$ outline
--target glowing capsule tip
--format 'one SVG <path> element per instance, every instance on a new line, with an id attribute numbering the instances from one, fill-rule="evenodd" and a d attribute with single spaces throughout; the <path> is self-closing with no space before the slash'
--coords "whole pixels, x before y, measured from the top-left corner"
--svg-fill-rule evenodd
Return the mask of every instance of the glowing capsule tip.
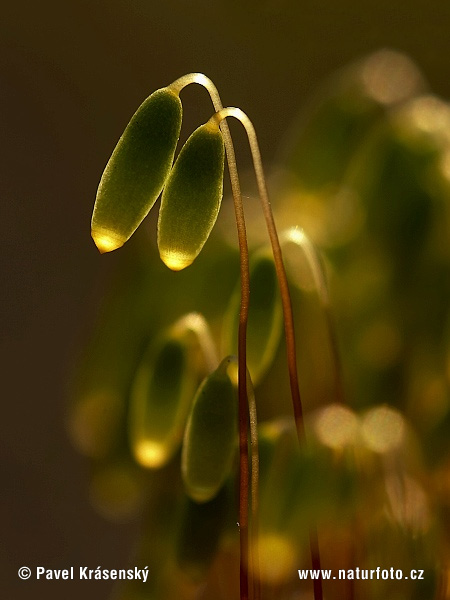
<path id="1" fill-rule="evenodd" d="M 119 248 L 123 245 L 126 240 L 116 235 L 112 232 L 103 230 L 92 229 L 91 234 L 95 244 L 102 255 L 103 254 L 115 250 Z"/>
<path id="2" fill-rule="evenodd" d="M 134 454 L 137 461 L 140 465 L 146 468 L 156 469 L 163 466 L 167 459 L 167 452 L 163 445 L 157 442 L 146 440 L 141 440 L 134 446 Z"/>
<path id="3" fill-rule="evenodd" d="M 160 255 L 161 259 L 168 268 L 174 271 L 180 271 L 192 264 L 193 259 L 185 254 L 178 252 L 170 251 L 172 252 L 161 252 Z"/>

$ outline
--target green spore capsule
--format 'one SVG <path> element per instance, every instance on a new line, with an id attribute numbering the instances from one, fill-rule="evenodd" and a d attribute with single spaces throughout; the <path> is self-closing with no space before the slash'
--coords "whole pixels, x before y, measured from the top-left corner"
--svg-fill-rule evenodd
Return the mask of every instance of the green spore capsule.
<path id="1" fill-rule="evenodd" d="M 192 134 L 183 147 L 170 174 L 162 196 L 158 225 L 158 245 L 161 258 L 170 269 L 178 271 L 190 265 L 199 254 L 209 235 L 216 221 L 220 207 L 223 192 L 224 146 L 222 135 L 216 122 L 213 119 L 201 126 Z"/>
<path id="2" fill-rule="evenodd" d="M 172 165 L 175 150 L 179 137 L 182 118 L 182 106 L 178 95 L 169 88 L 163 88 L 156 91 L 145 100 L 135 113 L 120 139 L 103 173 L 98 190 L 92 219 L 91 232 L 95 243 L 101 253 L 108 252 L 120 247 L 129 239 L 153 206 L 163 187 Z"/>
<path id="3" fill-rule="evenodd" d="M 231 359 L 227 358 L 202 383 L 195 397 L 189 417 L 184 437 L 182 451 L 182 475 L 187 493 L 195 502 L 207 502 L 216 496 L 226 479 L 231 469 L 237 443 L 237 394 L 227 370 Z"/>
<path id="4" fill-rule="evenodd" d="M 247 366 L 254 384 L 258 384 L 272 363 L 276 353 L 282 331 L 282 308 L 274 262 L 270 252 L 263 250 L 254 255 L 250 261 L 250 288 L 251 292 L 247 332 Z M 224 352 L 230 354 L 237 354 L 240 299 L 240 288 L 237 287 L 231 299 L 225 321 L 223 338 L 224 342 Z"/>
<path id="5" fill-rule="evenodd" d="M 156 349 L 151 348 L 144 357 L 137 371 L 131 394 L 129 433 L 132 451 L 137 463 L 148 468 L 159 468 L 165 465 L 173 455 L 181 442 L 185 423 L 191 402 L 194 396 L 197 383 L 197 374 L 189 359 L 189 346 L 184 339 L 179 339 L 169 334 L 160 341 Z"/>

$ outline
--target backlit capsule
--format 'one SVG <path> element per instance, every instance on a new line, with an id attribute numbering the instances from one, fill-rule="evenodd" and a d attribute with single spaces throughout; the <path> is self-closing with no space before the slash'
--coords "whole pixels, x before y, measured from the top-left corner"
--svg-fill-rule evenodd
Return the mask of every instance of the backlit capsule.
<path id="1" fill-rule="evenodd" d="M 144 357 L 137 372 L 131 394 L 129 433 L 132 451 L 137 462 L 146 468 L 158 468 L 164 466 L 170 459 L 180 444 L 187 415 L 197 384 L 197 374 L 189 359 L 189 346 L 187 341 L 168 334 L 157 346 L 156 350 L 151 348 Z"/>
<path id="2" fill-rule="evenodd" d="M 103 173 L 98 190 L 92 220 L 92 236 L 100 252 L 108 252 L 120 247 L 130 238 L 154 204 L 162 189 L 170 170 L 181 127 L 182 108 L 179 96 L 167 87 L 156 91 L 144 101 L 132 118 L 120 139 Z"/>
<path id="3" fill-rule="evenodd" d="M 207 502 L 216 496 L 230 472 L 237 444 L 237 397 L 236 390 L 227 372 L 230 361 L 227 357 L 202 383 L 197 393 L 189 416 L 182 447 L 182 474 L 187 494 L 194 500 L 198 502 Z"/>
<path id="4" fill-rule="evenodd" d="M 220 207 L 223 192 L 224 146 L 222 135 L 216 122 L 211 121 L 200 127 L 192 134 L 183 147 L 168 178 L 162 197 L 158 225 L 158 245 L 161 258 L 170 269 L 177 271 L 189 266 L 201 251 L 216 221 Z"/>

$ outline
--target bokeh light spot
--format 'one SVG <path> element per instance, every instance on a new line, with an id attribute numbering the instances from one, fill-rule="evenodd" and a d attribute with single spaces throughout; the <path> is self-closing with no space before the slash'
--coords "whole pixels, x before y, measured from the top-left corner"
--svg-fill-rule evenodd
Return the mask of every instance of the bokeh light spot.
<path id="1" fill-rule="evenodd" d="M 400 53 L 390 50 L 382 50 L 370 56 L 365 62 L 362 72 L 362 79 L 367 93 L 378 102 L 389 105 L 403 100 L 410 96 L 421 87 L 421 78 L 419 73 L 413 62 L 406 56 Z"/>
<path id="2" fill-rule="evenodd" d="M 318 437 L 323 444 L 334 449 L 338 449 L 350 444 L 355 441 L 358 433 L 358 420 L 355 414 L 348 408 L 341 405 L 334 404 L 329 406 L 322 410 L 315 423 L 315 430 Z"/>
<path id="3" fill-rule="evenodd" d="M 261 580 L 266 583 L 274 585 L 283 583 L 292 577 L 292 573 L 295 572 L 297 557 L 296 549 L 288 538 L 276 533 L 270 533 L 261 535 L 259 541 L 260 574 Z"/>
<path id="4" fill-rule="evenodd" d="M 405 423 L 401 414 L 394 409 L 386 406 L 382 406 L 369 410 L 363 418 L 362 427 L 362 432 L 363 438 L 367 446 L 373 451 L 381 454 L 397 449 L 403 441 L 405 434 Z"/>
<path id="5" fill-rule="evenodd" d="M 449 135 L 450 121 L 450 107 L 437 97 L 431 96 L 424 96 L 411 103 L 408 112 L 413 123 L 417 128 L 425 133 Z"/>

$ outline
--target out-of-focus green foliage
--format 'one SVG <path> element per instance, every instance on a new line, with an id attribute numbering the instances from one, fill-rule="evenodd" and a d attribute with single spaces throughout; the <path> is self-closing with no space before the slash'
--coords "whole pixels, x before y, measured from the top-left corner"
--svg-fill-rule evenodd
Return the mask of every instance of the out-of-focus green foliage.
<path id="1" fill-rule="evenodd" d="M 249 368 L 254 380 L 259 420 L 260 483 L 259 550 L 263 598 L 297 599 L 310 593 L 312 581 L 299 581 L 297 569 L 309 568 L 308 535 L 312 520 L 317 523 L 323 569 L 415 569 L 424 571 L 424 580 L 324 581 L 325 595 L 329 600 L 347 598 L 414 600 L 449 598 L 450 546 L 450 317 L 450 106 L 427 92 L 423 77 L 407 56 L 381 50 L 334 76 L 310 103 L 280 154 L 284 158 L 276 177 L 275 220 L 289 231 L 281 236 L 294 311 L 301 393 L 305 407 L 307 447 L 298 448 L 291 410 L 284 345 L 278 343 L 282 326 L 272 260 L 250 240 L 251 282 L 249 336 Z M 121 520 L 143 512 L 141 540 L 133 564 L 149 565 L 151 584 L 126 584 L 115 591 L 117 600 L 238 598 L 239 562 L 235 463 L 225 486 L 217 485 L 208 497 L 189 499 L 183 488 L 180 453 L 174 447 L 171 459 L 154 472 L 134 462 L 127 434 L 132 416 L 129 405 L 138 366 L 149 359 L 144 352 L 192 310 L 203 314 L 210 327 L 214 346 L 224 337 L 227 355 L 236 339 L 239 266 L 237 249 L 217 231 L 212 234 L 208 248 L 186 272 L 170 273 L 141 239 L 125 248 L 120 272 L 102 307 L 74 385 L 69 425 L 73 440 L 92 464 L 91 499 L 106 517 Z M 192 378 L 191 402 L 201 376 L 216 369 L 197 348 L 177 371 L 175 355 L 157 376 L 159 381 L 168 380 L 159 394 L 152 385 L 156 407 L 181 376 Z M 226 454 L 230 445 L 198 420 L 195 451 L 213 472 L 219 446 Z M 313 241 L 325 264 L 329 289 L 312 264 L 298 240 L 305 234 Z M 202 427 L 206 428 L 204 445 L 198 441 Z M 218 446 L 207 454 L 211 441 Z"/>
<path id="2" fill-rule="evenodd" d="M 257 385 L 271 365 L 279 344 L 282 331 L 282 308 L 274 262 L 269 249 L 264 248 L 252 257 L 250 268 L 250 282 L 251 296 L 247 332 L 247 366 L 253 382 Z M 237 355 L 238 349 L 238 336 L 240 297 L 240 286 L 238 285 L 231 299 L 227 314 L 224 319 L 223 334 L 223 343 L 224 353 Z"/>

